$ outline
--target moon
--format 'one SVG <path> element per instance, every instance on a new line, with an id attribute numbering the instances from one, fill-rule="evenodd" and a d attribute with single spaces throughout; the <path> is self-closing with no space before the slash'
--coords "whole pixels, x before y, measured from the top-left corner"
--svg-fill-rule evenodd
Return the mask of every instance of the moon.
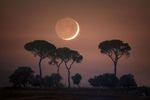
<path id="1" fill-rule="evenodd" d="M 78 36 L 80 29 L 78 22 L 76 21 L 72 18 L 64 18 L 59 20 L 58 20 L 55 27 L 56 34 L 62 39 L 65 40 L 72 40 L 76 38 Z"/>

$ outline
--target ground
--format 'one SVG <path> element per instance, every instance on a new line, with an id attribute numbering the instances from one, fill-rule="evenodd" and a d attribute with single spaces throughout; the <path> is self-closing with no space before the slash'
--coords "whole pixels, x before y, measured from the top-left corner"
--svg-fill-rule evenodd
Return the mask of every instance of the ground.
<path id="1" fill-rule="evenodd" d="M 41 89 L 37 88 L 31 89 L 32 88 L 21 89 L 3 88 L 4 89 L 0 89 L 0 100 L 149 100 L 150 98 L 144 94 L 141 93 L 141 92 L 134 89 L 130 90 L 114 89 L 94 89 L 84 88 L 63 89 Z"/>

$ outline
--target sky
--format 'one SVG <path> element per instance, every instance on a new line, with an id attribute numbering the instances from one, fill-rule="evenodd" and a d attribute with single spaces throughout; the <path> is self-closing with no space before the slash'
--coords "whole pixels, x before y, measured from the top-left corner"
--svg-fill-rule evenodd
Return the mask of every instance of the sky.
<path id="1" fill-rule="evenodd" d="M 103 54 L 101 54 L 98 48 L 99 43 L 106 40 L 119 39 L 130 44 L 131 48 L 132 48 L 130 58 L 122 57 L 119 61 L 117 69 L 117 76 L 119 77 L 125 74 L 129 74 L 130 73 L 134 75 L 137 82 L 140 85 L 150 86 L 150 79 L 149 81 L 150 73 L 150 48 L 149 44 L 150 32 L 150 0 L 0 0 L 0 40 L 0 80 L 0 86 L 5 86 L 9 85 L 9 77 L 15 69 L 19 66 L 30 66 L 34 70 L 35 74 L 39 74 L 38 67 L 38 62 L 39 58 L 35 57 L 24 49 L 24 44 L 31 41 L 36 40 L 45 40 L 53 44 L 57 47 L 68 47 L 72 49 L 76 50 L 84 57 L 82 62 L 79 64 L 74 64 L 71 70 L 71 75 L 78 73 L 82 74 L 83 79 L 81 82 L 81 86 L 89 86 L 88 79 L 97 75 L 105 73 L 113 73 L 113 64 L 109 57 Z M 69 41 L 65 41 L 58 37 L 55 31 L 55 25 L 58 20 L 67 17 L 72 18 L 78 22 L 80 27 L 80 32 L 78 36 L 73 40 Z M 56 72 L 56 66 L 48 65 L 48 59 L 45 59 L 42 63 L 42 70 L 44 75 L 49 75 Z M 60 73 L 63 77 L 63 82 L 66 83 L 67 77 L 67 71 L 63 64 L 60 69 Z"/>

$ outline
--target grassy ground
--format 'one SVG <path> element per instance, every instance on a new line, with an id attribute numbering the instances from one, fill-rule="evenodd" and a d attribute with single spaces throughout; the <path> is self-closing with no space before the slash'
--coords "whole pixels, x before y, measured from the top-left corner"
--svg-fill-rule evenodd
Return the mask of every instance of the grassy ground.
<path id="1" fill-rule="evenodd" d="M 150 100 L 150 98 L 141 94 L 139 91 L 135 90 L 131 90 L 113 89 L 114 90 L 106 89 L 89 89 L 85 88 L 75 89 L 76 88 L 72 89 L 12 89 L 8 88 L 10 89 L 1 89 L 0 92 L 0 100 Z"/>

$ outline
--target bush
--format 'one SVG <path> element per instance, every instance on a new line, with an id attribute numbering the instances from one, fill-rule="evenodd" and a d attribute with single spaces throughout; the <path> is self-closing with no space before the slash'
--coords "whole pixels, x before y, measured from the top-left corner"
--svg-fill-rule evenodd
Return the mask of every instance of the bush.
<path id="1" fill-rule="evenodd" d="M 88 81 L 90 84 L 91 85 L 94 87 L 100 87 L 101 86 L 100 83 L 100 76 L 94 76 L 94 78 L 90 78 Z"/>
<path id="2" fill-rule="evenodd" d="M 40 75 L 34 75 L 36 76 L 32 76 L 30 79 L 30 82 L 31 86 L 36 87 L 41 87 L 43 84 L 43 78 L 40 77 Z"/>
<path id="3" fill-rule="evenodd" d="M 137 85 L 133 75 L 131 74 L 128 74 L 121 76 L 120 81 L 120 86 L 123 87 L 128 87 L 126 88 L 133 87 L 137 87 Z"/>
<path id="4" fill-rule="evenodd" d="M 105 73 L 107 74 L 103 74 L 101 77 L 101 81 L 100 79 L 101 85 L 101 86 L 106 87 L 112 88 L 117 86 L 119 81 L 117 77 L 113 74 Z"/>
<path id="5" fill-rule="evenodd" d="M 78 73 L 73 76 L 72 77 L 73 82 L 74 84 L 79 86 L 80 82 L 82 78 L 82 76 Z"/>
<path id="6" fill-rule="evenodd" d="M 50 75 L 52 76 L 45 76 L 44 81 L 46 87 L 58 87 L 63 85 L 61 84 L 60 83 L 61 79 L 62 81 L 62 76 L 61 78 L 60 74 L 53 73 L 53 74 Z"/>
<path id="7" fill-rule="evenodd" d="M 105 74 L 97 76 L 95 76 L 95 77 L 88 80 L 88 81 L 92 86 L 97 87 L 105 87 L 112 88 L 117 86 L 119 81 L 117 77 L 113 74 L 107 73 L 105 73 Z"/>
<path id="8" fill-rule="evenodd" d="M 26 87 L 27 84 L 30 84 L 30 79 L 33 75 L 33 72 L 31 68 L 27 66 L 23 66 L 19 67 L 15 70 L 13 74 L 11 74 L 10 78 L 9 76 L 9 81 L 14 84 L 12 85 L 15 87 Z"/>

